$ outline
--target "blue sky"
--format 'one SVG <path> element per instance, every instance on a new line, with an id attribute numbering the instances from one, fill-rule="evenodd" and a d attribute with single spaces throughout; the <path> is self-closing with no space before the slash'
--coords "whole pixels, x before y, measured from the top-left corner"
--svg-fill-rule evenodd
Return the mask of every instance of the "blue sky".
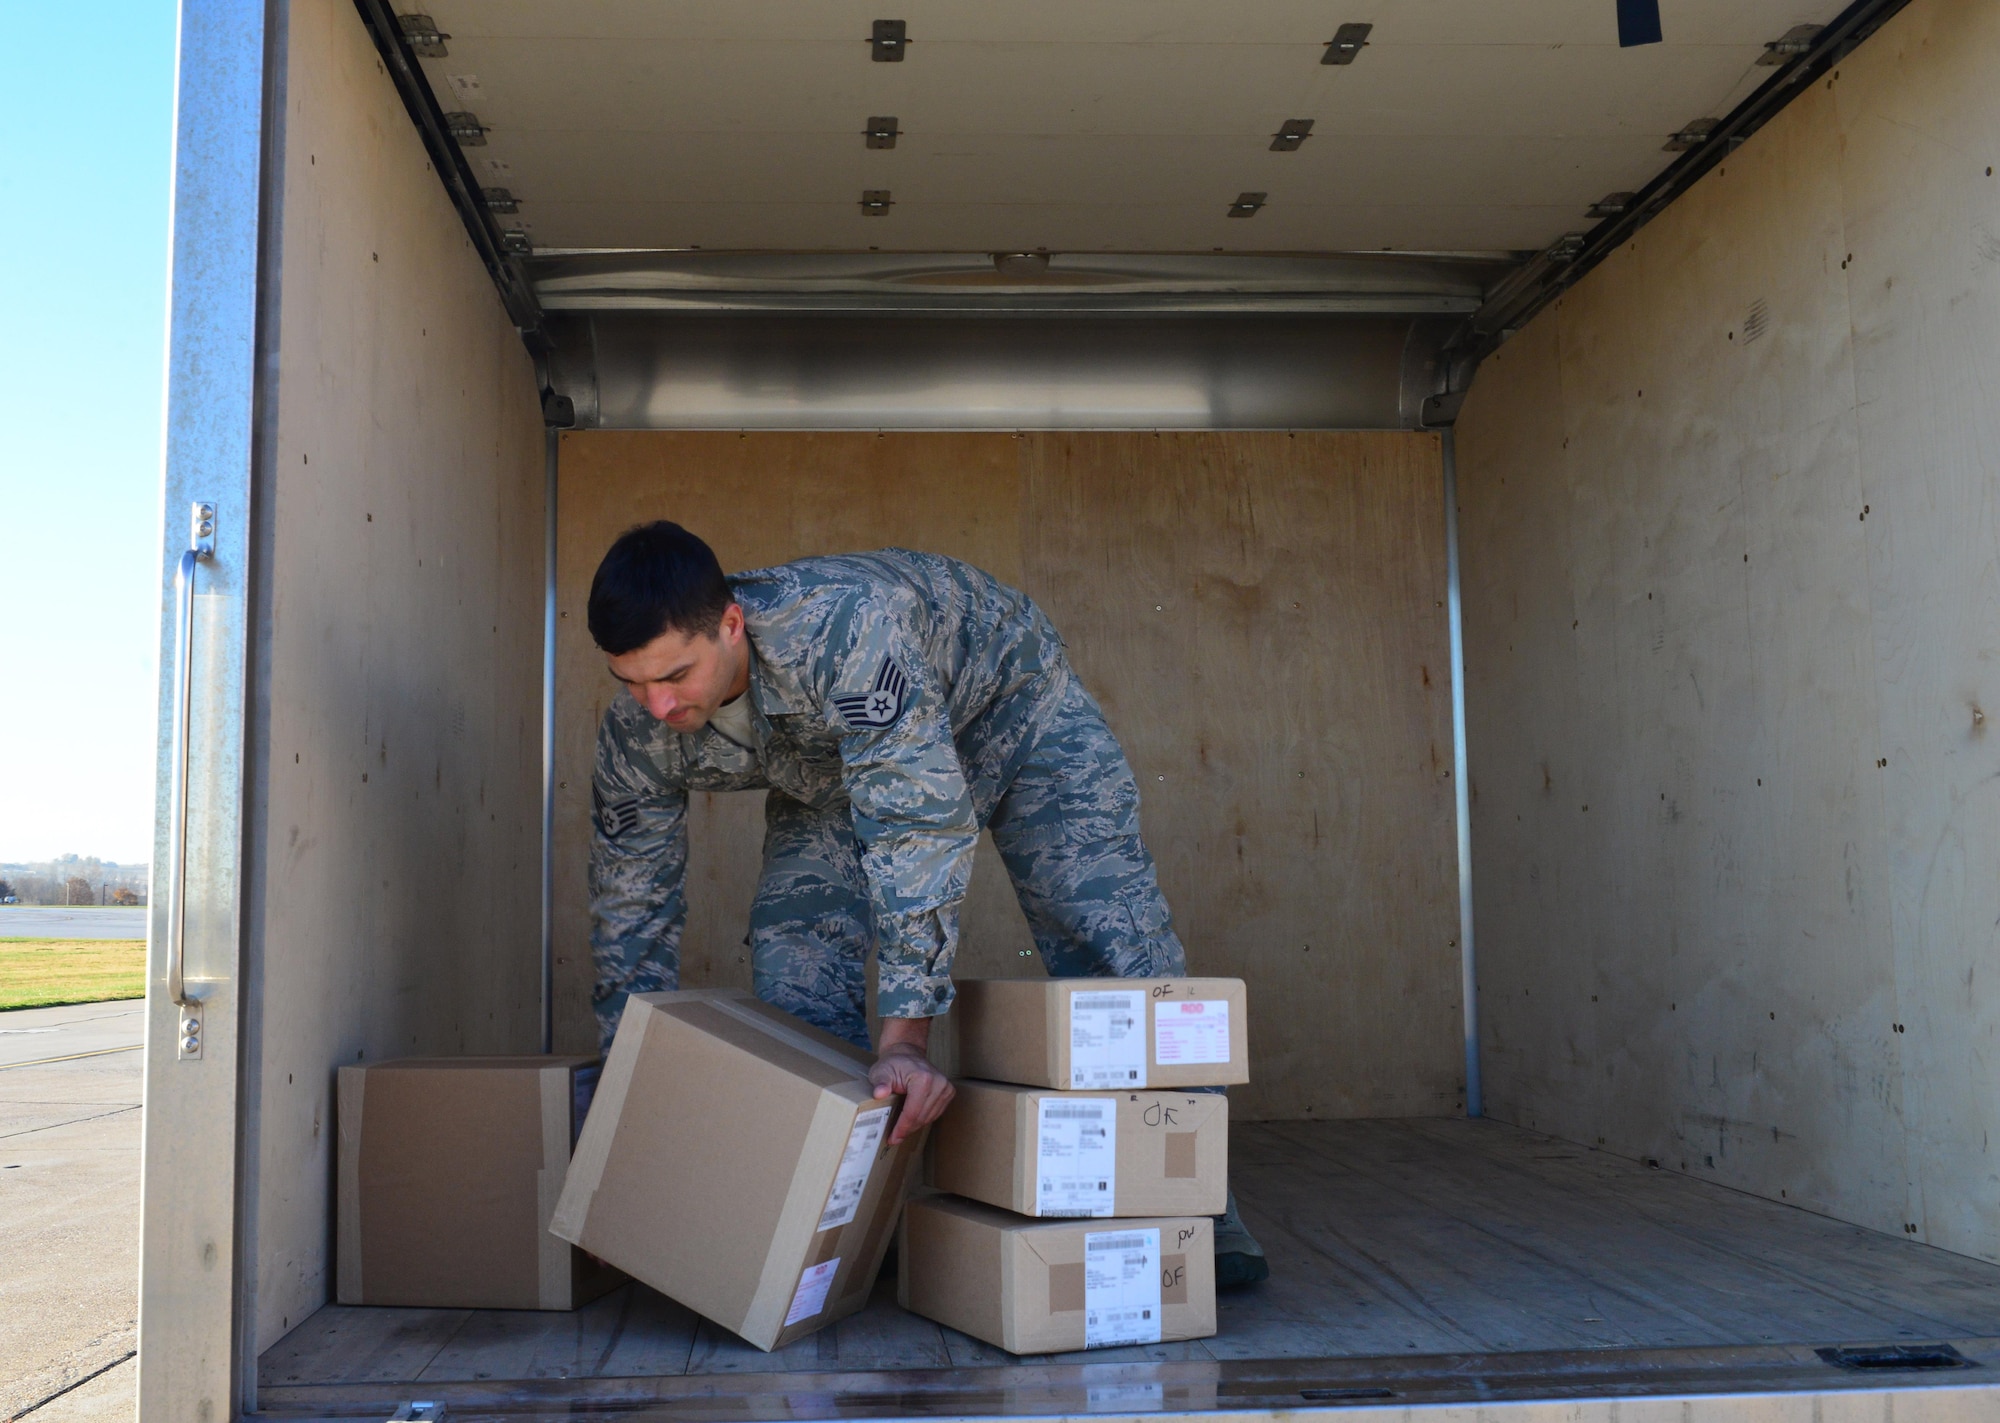
<path id="1" fill-rule="evenodd" d="M 175 25 L 172 0 L 103 0 L 84 11 L 64 4 L 6 5 L 11 63 L 0 91 L 0 213 L 15 256 L 0 313 L 0 383 L 9 414 L 0 451 L 0 861 L 38 860 L 69 852 L 128 862 L 150 855 L 155 688 L 162 369 Z"/>

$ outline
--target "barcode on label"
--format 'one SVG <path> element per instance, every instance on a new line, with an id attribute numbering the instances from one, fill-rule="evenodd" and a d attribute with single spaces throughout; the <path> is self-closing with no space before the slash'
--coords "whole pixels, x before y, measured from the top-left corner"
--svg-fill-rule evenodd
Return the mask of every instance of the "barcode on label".
<path id="1" fill-rule="evenodd" d="M 1116 1145 L 1116 1102 L 1105 1098 L 1074 1100 L 1046 1097 L 1039 1099 L 1036 1149 L 1037 1171 L 1034 1213 L 1041 1216 L 1096 1217 L 1115 1215 Z"/>
<path id="2" fill-rule="evenodd" d="M 864 1112 L 856 1117 L 817 1229 L 823 1231 L 848 1225 L 856 1215 L 888 1123 L 890 1108 L 883 1107 Z"/>
<path id="3" fill-rule="evenodd" d="M 1144 1087 L 1147 1081 L 1146 996 L 1143 990 L 1074 991 L 1069 998 L 1069 1086 L 1073 1090 Z"/>
<path id="4" fill-rule="evenodd" d="M 1087 1233 L 1085 1240 L 1085 1348 L 1160 1342 L 1162 1335 L 1162 1284 L 1160 1276 L 1160 1230 L 1152 1229 Z"/>

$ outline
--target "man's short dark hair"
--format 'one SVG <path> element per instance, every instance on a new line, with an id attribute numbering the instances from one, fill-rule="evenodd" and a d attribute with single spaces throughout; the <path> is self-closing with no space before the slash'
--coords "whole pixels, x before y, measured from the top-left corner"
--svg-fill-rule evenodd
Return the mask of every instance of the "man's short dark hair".
<path id="1" fill-rule="evenodd" d="M 596 570 L 588 601 L 588 628 L 595 642 L 606 653 L 616 657 L 640 648 L 670 629 L 688 636 L 713 636 L 733 596 L 715 554 L 702 539 L 675 523 L 663 520 L 630 528 L 615 541 Z"/>

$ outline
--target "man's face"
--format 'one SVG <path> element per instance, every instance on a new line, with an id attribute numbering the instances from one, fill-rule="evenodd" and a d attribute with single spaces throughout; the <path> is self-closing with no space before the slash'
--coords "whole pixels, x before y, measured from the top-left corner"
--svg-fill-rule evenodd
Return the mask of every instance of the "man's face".
<path id="1" fill-rule="evenodd" d="M 642 647 L 607 659 L 610 671 L 649 714 L 679 734 L 691 734 L 706 724 L 717 707 L 739 695 L 747 684 L 748 651 L 742 609 L 732 603 L 713 635 L 689 635 L 670 629 Z"/>

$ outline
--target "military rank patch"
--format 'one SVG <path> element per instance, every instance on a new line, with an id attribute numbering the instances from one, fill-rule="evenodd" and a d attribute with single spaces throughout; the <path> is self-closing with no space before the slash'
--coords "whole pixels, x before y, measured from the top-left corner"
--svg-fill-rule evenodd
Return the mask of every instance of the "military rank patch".
<path id="1" fill-rule="evenodd" d="M 629 797 L 613 802 L 605 801 L 601 792 L 594 785 L 593 790 L 594 807 L 601 832 L 608 839 L 615 839 L 638 826 L 640 815 L 640 804 L 637 797 Z"/>
<path id="2" fill-rule="evenodd" d="M 834 706 L 851 728 L 861 731 L 884 729 L 893 725 L 900 717 L 908 700 L 909 684 L 907 676 L 893 658 L 885 658 L 871 690 L 865 693 L 833 698 Z"/>

